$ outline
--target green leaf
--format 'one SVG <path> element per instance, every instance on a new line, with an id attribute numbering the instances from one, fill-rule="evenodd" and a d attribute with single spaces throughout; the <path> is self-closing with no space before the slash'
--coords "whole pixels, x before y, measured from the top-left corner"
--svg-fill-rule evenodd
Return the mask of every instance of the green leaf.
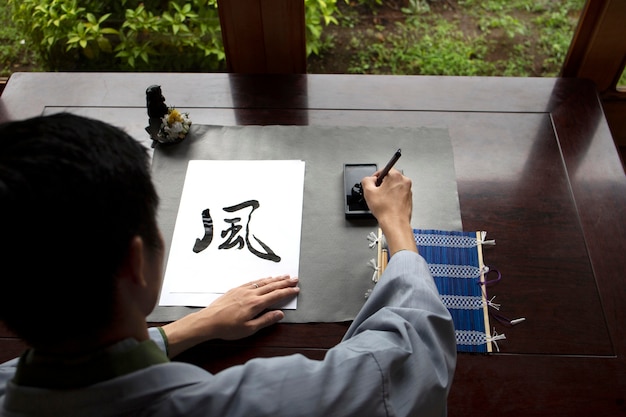
<path id="1" fill-rule="evenodd" d="M 105 52 L 110 53 L 112 52 L 112 46 L 109 40 L 102 36 L 97 39 L 97 42 L 100 49 L 101 50 Z"/>

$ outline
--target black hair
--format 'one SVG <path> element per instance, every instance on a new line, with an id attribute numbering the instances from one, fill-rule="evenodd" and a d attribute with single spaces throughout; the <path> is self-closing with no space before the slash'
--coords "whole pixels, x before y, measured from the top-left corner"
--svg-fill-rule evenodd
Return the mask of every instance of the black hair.
<path id="1" fill-rule="evenodd" d="M 78 334 L 96 334 L 112 320 L 116 274 L 123 263 L 133 237 L 139 234 L 150 247 L 159 248 L 161 244 L 156 218 L 158 199 L 150 174 L 150 161 L 145 147 L 120 129 L 100 121 L 66 113 L 7 123 L 0 126 L 0 251 L 2 262 L 0 269 L 0 320 L 25 341 L 34 346 L 72 339 Z"/>

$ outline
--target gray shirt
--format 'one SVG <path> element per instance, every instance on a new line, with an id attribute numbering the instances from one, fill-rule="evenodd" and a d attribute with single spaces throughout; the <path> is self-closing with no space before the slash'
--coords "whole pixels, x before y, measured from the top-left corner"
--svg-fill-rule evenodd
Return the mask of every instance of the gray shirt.
<path id="1" fill-rule="evenodd" d="M 62 390 L 35 388 L 18 385 L 11 380 L 15 373 L 17 359 L 0 365 L 0 416 L 40 416 L 116 416 L 139 415 L 162 416 L 440 416 L 446 415 L 446 401 L 453 377 L 456 360 L 456 346 L 452 320 L 441 300 L 424 258 L 411 252 L 403 251 L 393 255 L 385 272 L 351 325 L 341 343 L 329 350 L 322 361 L 312 360 L 300 355 L 255 359 L 214 374 L 188 363 L 170 362 L 153 365 L 82 388 Z M 164 350 L 164 342 L 157 329 L 150 329 L 150 337 Z"/>

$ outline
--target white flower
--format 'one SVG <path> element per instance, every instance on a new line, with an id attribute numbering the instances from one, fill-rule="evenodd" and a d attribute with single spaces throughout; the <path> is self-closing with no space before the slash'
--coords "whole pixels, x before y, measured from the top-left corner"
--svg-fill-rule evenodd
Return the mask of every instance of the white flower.
<path id="1" fill-rule="evenodd" d="M 177 142 L 183 140 L 189 131 L 192 122 L 187 113 L 183 113 L 172 107 L 168 109 L 168 113 L 161 118 L 161 125 L 158 136 L 165 143 Z"/>

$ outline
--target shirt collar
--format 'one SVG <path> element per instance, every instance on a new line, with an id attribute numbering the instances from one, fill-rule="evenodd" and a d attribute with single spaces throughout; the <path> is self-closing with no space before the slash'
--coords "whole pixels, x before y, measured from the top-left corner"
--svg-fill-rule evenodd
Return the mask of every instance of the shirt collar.
<path id="1" fill-rule="evenodd" d="M 127 374 L 154 365 L 169 362 L 167 357 L 151 339 L 139 342 L 134 339 L 126 339 L 110 347 L 91 354 L 79 357 L 69 357 L 43 354 L 34 349 L 27 350 L 20 358 L 13 381 L 19 385 L 52 389 L 68 389 L 84 387 Z"/>

